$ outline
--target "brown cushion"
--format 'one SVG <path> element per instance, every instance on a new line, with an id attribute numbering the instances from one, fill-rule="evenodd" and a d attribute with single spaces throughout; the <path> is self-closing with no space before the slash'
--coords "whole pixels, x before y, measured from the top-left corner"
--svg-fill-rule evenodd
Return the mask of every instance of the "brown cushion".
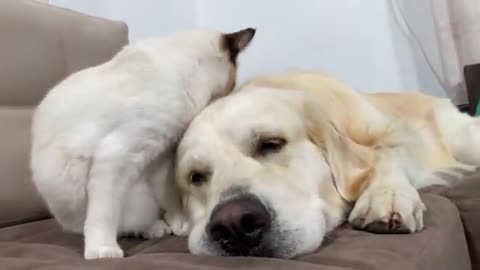
<path id="1" fill-rule="evenodd" d="M 427 194 L 422 196 L 429 209 L 425 220 L 426 228 L 421 232 L 409 235 L 379 235 L 353 230 L 346 227 L 336 230 L 315 254 L 300 257 L 295 260 L 281 260 L 283 259 L 198 256 L 188 254 L 185 239 L 170 237 L 164 239 L 144 241 L 124 239 L 120 244 L 125 248 L 128 258 L 118 259 L 87 261 L 82 258 L 82 237 L 62 233 L 53 220 L 39 221 L 6 228 L 0 230 L 0 265 L 8 269 L 15 269 L 19 270 L 40 268 L 45 269 L 136 269 L 140 270 L 145 269 L 230 269 L 293 269 L 298 270 L 315 269 L 344 270 L 342 269 L 397 270 L 421 269 L 426 270 L 457 270 L 470 269 L 470 264 L 467 247 L 462 226 L 457 208 L 447 199 L 437 195 Z"/>
<path id="2" fill-rule="evenodd" d="M 83 68 L 101 63 L 111 58 L 127 41 L 127 28 L 125 24 L 88 16 L 75 12 L 32 1 L 16 0 L 16 1 L 0 1 L 0 58 L 2 62 L 0 66 L 0 105 L 36 105 L 48 89 L 65 77 L 66 75 Z"/>

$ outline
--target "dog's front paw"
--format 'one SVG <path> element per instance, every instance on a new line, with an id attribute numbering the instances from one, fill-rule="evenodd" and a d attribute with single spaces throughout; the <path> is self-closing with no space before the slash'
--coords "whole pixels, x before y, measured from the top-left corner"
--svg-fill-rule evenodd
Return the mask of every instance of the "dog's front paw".
<path id="1" fill-rule="evenodd" d="M 185 236 L 188 234 L 189 230 L 189 226 L 187 220 L 181 215 L 173 215 L 166 212 L 164 218 L 165 220 L 168 224 L 173 234 L 179 236 Z"/>
<path id="2" fill-rule="evenodd" d="M 90 247 L 86 247 L 84 253 L 85 260 L 86 259 L 91 259 L 112 258 L 123 258 L 124 256 L 123 250 L 117 245 L 101 245 L 103 246 Z"/>
<path id="3" fill-rule="evenodd" d="M 149 239 L 160 238 L 167 234 L 171 234 L 172 232 L 169 226 L 162 220 L 157 220 L 153 225 L 149 227 L 147 231 L 143 232 L 142 235 L 144 238 Z"/>
<path id="4" fill-rule="evenodd" d="M 376 188 L 372 187 L 368 188 L 358 199 L 349 217 L 349 221 L 354 228 L 364 230 L 375 233 L 408 233 L 423 230 L 423 214 L 426 208 L 421 200 L 417 191 L 411 185 L 403 185 L 400 187 Z"/>

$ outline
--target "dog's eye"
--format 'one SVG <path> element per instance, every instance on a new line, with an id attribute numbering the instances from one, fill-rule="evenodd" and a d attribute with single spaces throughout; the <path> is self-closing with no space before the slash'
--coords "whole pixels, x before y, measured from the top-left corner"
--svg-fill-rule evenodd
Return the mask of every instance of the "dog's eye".
<path id="1" fill-rule="evenodd" d="M 264 156 L 272 153 L 276 153 L 280 151 L 286 144 L 287 142 L 285 139 L 281 138 L 267 138 L 263 139 L 260 139 L 258 143 L 257 144 L 255 154 L 258 156 Z"/>
<path id="2" fill-rule="evenodd" d="M 199 186 L 208 181 L 209 175 L 209 173 L 202 172 L 198 171 L 194 171 L 190 173 L 189 181 L 190 183 L 196 186 Z"/>

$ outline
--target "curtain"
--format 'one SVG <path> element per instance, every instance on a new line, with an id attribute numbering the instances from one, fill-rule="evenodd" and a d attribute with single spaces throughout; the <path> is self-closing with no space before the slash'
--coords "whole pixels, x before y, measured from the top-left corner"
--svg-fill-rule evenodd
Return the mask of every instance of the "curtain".
<path id="1" fill-rule="evenodd" d="M 448 88 L 448 95 L 455 104 L 467 104 L 467 95 L 464 78 L 463 69 L 465 65 L 480 63 L 480 0 L 430 0 L 431 2 L 434 20 L 439 44 L 444 82 Z"/>

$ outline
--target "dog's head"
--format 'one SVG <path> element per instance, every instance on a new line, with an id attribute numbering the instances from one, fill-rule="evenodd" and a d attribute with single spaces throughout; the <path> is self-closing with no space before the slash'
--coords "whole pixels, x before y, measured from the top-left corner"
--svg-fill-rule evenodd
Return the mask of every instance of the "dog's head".
<path id="1" fill-rule="evenodd" d="M 172 58 L 176 65 L 184 70 L 184 80 L 188 87 L 192 88 L 193 93 L 206 89 L 211 93 L 213 97 L 219 97 L 227 94 L 231 92 L 235 86 L 237 70 L 237 59 L 240 53 L 244 51 L 251 42 L 255 34 L 256 30 L 252 28 L 247 28 L 236 32 L 228 33 L 199 29 L 177 32 L 166 38 L 168 48 L 181 53 L 177 54 L 175 53 L 168 55 L 170 51 L 165 52 L 165 58 Z"/>
<path id="2" fill-rule="evenodd" d="M 183 203 L 191 219 L 192 228 L 189 238 L 189 247 L 192 253 L 220 255 L 266 256 L 288 258 L 311 252 L 318 248 L 326 234 L 341 222 L 346 209 L 345 198 L 350 199 L 359 189 L 367 157 L 362 155 L 361 149 L 350 150 L 356 147 L 340 134 L 339 130 L 331 125 L 329 118 L 315 101 L 318 96 L 308 91 L 251 87 L 221 99 L 209 106 L 192 122 L 178 148 L 177 163 L 177 183 L 181 191 Z"/>

